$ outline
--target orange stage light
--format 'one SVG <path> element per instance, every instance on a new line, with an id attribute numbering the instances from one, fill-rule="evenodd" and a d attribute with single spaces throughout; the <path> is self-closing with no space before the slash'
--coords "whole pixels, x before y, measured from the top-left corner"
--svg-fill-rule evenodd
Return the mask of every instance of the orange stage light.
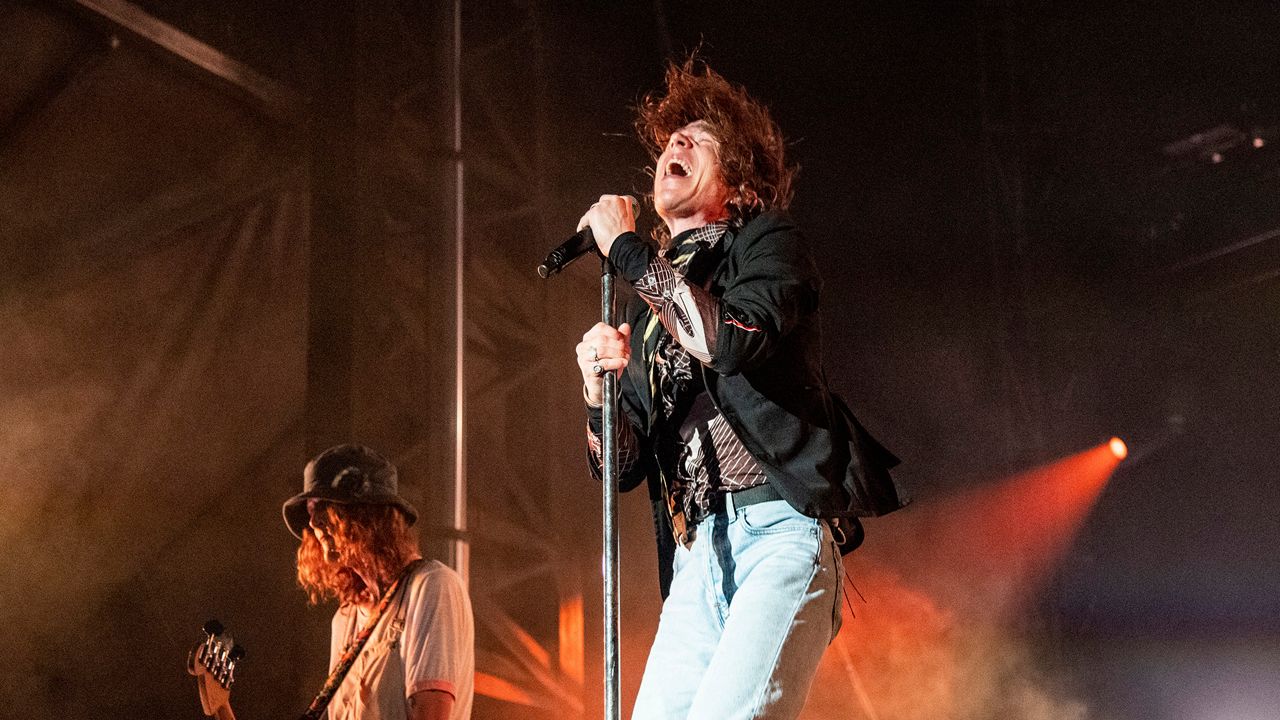
<path id="1" fill-rule="evenodd" d="M 1078 453 L 982 486 L 935 499 L 907 511 L 898 524 L 909 538 L 898 542 L 905 556 L 885 557 L 887 565 L 900 568 L 927 593 L 937 592 L 959 603 L 989 604 L 993 592 L 1014 606 L 1032 597 L 1072 545 L 1078 531 L 1120 461 L 1110 440 Z M 969 588 L 971 592 L 955 593 L 956 588 Z"/>
<path id="2" fill-rule="evenodd" d="M 1122 457 L 1114 440 L 1029 471 L 993 486 L 976 491 L 977 512 L 971 526 L 978 531 L 975 536 L 985 548 L 990 568 L 998 574 L 1009 572 L 1020 580 L 1014 586 L 1021 586 L 1024 592 L 1032 591 L 1040 578 L 1055 565 L 1069 549 L 1079 528 Z"/>
<path id="3" fill-rule="evenodd" d="M 802 720 L 825 718 L 1068 717 L 1075 714 L 1069 701 L 1059 702 L 1052 692 L 1025 693 L 1040 677 L 1017 623 L 1010 623 L 1032 603 L 1065 556 L 1071 552 L 1078 532 L 1121 459 L 1124 443 L 1116 438 L 1064 458 L 947 496 L 924 500 L 876 525 L 875 540 L 843 561 L 859 589 L 851 598 L 844 627 L 820 669 Z"/>

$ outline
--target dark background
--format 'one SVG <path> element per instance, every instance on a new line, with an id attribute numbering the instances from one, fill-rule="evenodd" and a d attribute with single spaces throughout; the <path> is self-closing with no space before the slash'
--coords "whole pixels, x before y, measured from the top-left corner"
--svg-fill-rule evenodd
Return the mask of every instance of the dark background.
<path id="1" fill-rule="evenodd" d="M 905 460 L 898 477 L 917 502 L 903 513 L 869 522 L 867 547 L 846 561 L 861 594 L 810 695 L 806 718 L 1272 718 L 1280 714 L 1280 492 L 1277 488 L 1280 348 L 1280 89 L 1276 72 L 1280 11 L 1272 2 L 1020 3 L 647 3 L 628 5 L 481 1 L 462 10 L 466 456 L 480 670 L 522 689 L 522 703 L 477 696 L 476 718 L 599 715 L 598 492 L 585 476 L 573 345 L 598 312 L 590 260 L 545 283 L 531 270 L 601 192 L 646 192 L 645 157 L 632 135 L 629 107 L 660 83 L 664 60 L 692 51 L 772 107 L 801 169 L 793 211 L 823 268 L 827 374 L 867 425 Z M 453 463 L 453 267 L 449 9 L 408 2 L 5 2 L 0 13 L 0 445 L 0 697 L 7 717 L 196 717 L 199 709 L 182 663 L 203 619 L 217 615 L 249 649 L 235 703 L 243 719 L 297 713 L 323 678 L 329 609 L 308 609 L 292 580 L 293 543 L 278 516 L 308 455 L 335 442 L 360 438 L 396 459 L 433 551 L 444 550 Z M 1017 584 L 1008 576 L 934 572 L 945 542 L 979 556 L 994 538 L 963 532 L 995 508 L 954 499 L 1103 442 L 1118 434 L 1132 449 L 1044 577 Z M 646 502 L 624 497 L 624 696 L 633 695 L 658 607 Z M 142 15 L 257 72 L 251 79 L 221 80 L 136 31 Z M 585 617 L 585 641 L 575 641 L 566 617 Z"/>

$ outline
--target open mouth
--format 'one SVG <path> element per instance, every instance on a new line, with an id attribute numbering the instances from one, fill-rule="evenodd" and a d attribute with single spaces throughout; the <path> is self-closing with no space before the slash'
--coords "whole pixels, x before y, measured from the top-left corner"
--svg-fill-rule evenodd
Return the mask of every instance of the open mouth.
<path id="1" fill-rule="evenodd" d="M 690 174 L 690 168 L 683 161 L 674 159 L 668 162 L 666 169 L 666 176 L 688 177 Z"/>

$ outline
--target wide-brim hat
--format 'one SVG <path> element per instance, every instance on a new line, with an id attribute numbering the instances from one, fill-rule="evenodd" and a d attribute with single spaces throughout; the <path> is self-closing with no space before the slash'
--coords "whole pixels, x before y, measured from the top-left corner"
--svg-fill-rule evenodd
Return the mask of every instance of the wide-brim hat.
<path id="1" fill-rule="evenodd" d="M 389 504 L 401 508 L 411 526 L 416 520 L 419 513 L 410 503 L 398 494 L 398 475 L 396 467 L 388 460 L 370 448 L 354 444 L 343 444 L 327 449 L 308 462 L 304 470 L 304 487 L 302 492 L 286 501 L 283 506 L 284 519 L 291 533 L 300 539 L 310 522 L 307 502 L 312 499 L 345 504 Z"/>

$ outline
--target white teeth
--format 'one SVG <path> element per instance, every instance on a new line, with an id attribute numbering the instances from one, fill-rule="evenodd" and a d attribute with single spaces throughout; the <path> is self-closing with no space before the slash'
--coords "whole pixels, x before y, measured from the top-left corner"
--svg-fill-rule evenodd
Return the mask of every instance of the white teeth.
<path id="1" fill-rule="evenodd" d="M 676 166 L 680 168 L 681 172 L 677 175 L 687 177 L 691 175 L 691 169 L 687 163 L 678 159 L 672 159 L 669 163 L 667 173 L 667 175 L 676 174 L 671 172 L 672 166 Z"/>

